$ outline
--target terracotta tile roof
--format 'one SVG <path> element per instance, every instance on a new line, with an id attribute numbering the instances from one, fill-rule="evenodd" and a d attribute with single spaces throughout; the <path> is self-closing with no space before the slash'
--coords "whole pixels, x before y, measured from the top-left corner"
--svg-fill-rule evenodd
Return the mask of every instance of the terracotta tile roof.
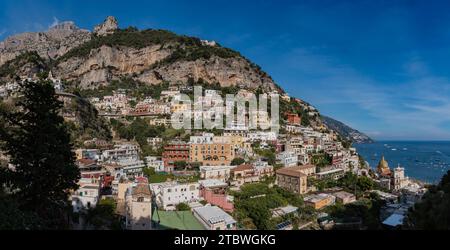
<path id="1" fill-rule="evenodd" d="M 238 167 L 232 169 L 231 172 L 235 172 L 248 170 L 252 170 L 254 169 L 253 165 L 249 164 L 241 164 L 243 165 L 239 165 Z"/>
<path id="2" fill-rule="evenodd" d="M 151 192 L 148 184 L 140 183 L 139 184 L 134 187 L 133 188 L 132 193 L 133 197 L 135 195 L 142 195 L 150 197 L 151 196 Z"/>
<path id="3" fill-rule="evenodd" d="M 277 174 L 287 175 L 290 176 L 294 176 L 298 177 L 307 176 L 307 175 L 301 172 L 303 170 L 302 166 L 299 166 L 295 167 L 288 167 L 282 168 L 276 171 Z"/>
<path id="4" fill-rule="evenodd" d="M 316 168 L 316 166 L 311 164 L 307 164 L 309 165 L 303 165 L 295 167 L 296 168 L 299 170 L 303 170 L 311 168 Z"/>
<path id="5" fill-rule="evenodd" d="M 148 179 L 145 177 L 136 177 L 136 181 L 139 183 L 143 183 L 146 184 L 147 183 L 148 185 Z"/>
<path id="6" fill-rule="evenodd" d="M 87 159 L 80 159 L 78 160 L 77 161 L 78 165 L 82 167 L 83 167 L 96 164 L 96 161 L 95 160 Z"/>

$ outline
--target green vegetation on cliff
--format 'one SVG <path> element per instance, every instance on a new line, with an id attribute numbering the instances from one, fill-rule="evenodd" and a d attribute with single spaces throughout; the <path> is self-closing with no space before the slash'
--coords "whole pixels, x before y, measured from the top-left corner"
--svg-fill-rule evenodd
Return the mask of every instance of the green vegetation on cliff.
<path id="1" fill-rule="evenodd" d="M 162 91 L 167 90 L 169 86 L 169 82 L 164 82 L 160 84 L 152 85 L 148 85 L 139 81 L 133 79 L 129 77 L 123 77 L 118 80 L 112 80 L 110 84 L 105 86 L 101 86 L 95 89 L 75 89 L 77 88 L 68 91 L 76 93 L 85 98 L 96 97 L 101 98 L 105 96 L 113 95 L 114 91 L 116 91 L 120 89 L 125 91 L 130 96 L 142 99 L 149 96 L 155 99 L 159 99 Z"/>
<path id="2" fill-rule="evenodd" d="M 108 124 L 106 120 L 98 115 L 98 112 L 94 106 L 86 100 L 81 98 L 72 99 L 71 103 L 64 108 L 65 111 L 75 114 L 75 122 L 67 121 L 68 126 L 71 133 L 72 140 L 75 144 L 79 144 L 86 140 L 96 138 L 100 139 L 109 140 L 112 138 L 111 132 Z"/>
<path id="3" fill-rule="evenodd" d="M 7 77 L 12 78 L 16 76 L 18 70 L 26 64 L 30 64 L 37 69 L 35 69 L 37 74 L 40 73 L 48 72 L 48 67 L 44 59 L 39 56 L 37 52 L 33 51 L 28 51 L 21 54 L 12 60 L 8 61 L 4 64 L 0 66 L 0 78 Z"/>
<path id="4" fill-rule="evenodd" d="M 319 169 L 325 167 L 330 166 L 332 163 L 333 156 L 323 152 L 321 153 L 313 154 L 311 159 L 311 163 L 314 165 L 316 165 Z"/>
<path id="5" fill-rule="evenodd" d="M 310 116 L 308 115 L 308 111 L 299 104 L 296 100 L 292 99 L 290 100 L 292 101 L 288 101 L 281 99 L 280 100 L 280 116 L 285 119 L 281 119 L 282 124 L 286 118 L 286 114 L 290 113 L 294 114 L 298 114 L 301 118 L 301 125 L 304 126 L 308 126 L 310 125 L 312 120 Z"/>
<path id="6" fill-rule="evenodd" d="M 224 58 L 239 56 L 239 53 L 220 46 L 211 46 L 203 45 L 200 39 L 193 37 L 185 36 L 181 36 L 166 30 L 157 30 L 149 29 L 140 31 L 133 27 L 128 27 L 130 28 L 118 30 L 112 34 L 105 36 L 93 36 L 91 40 L 71 50 L 60 58 L 59 61 L 64 61 L 73 57 L 86 57 L 90 54 L 91 50 L 99 48 L 103 46 L 111 46 L 109 47 L 120 46 L 129 47 L 139 49 L 154 45 L 161 45 L 161 49 L 166 48 L 175 51 L 161 63 L 170 63 L 181 59 L 191 61 L 201 58 L 208 59 L 214 55 Z"/>

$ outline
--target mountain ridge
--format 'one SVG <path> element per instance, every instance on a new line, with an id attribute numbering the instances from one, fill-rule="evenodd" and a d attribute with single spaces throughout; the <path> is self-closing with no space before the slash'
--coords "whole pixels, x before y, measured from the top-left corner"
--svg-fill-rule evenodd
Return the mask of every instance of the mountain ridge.
<path id="1" fill-rule="evenodd" d="M 12 79 L 17 72 L 28 77 L 32 77 L 43 71 L 51 71 L 53 76 L 62 79 L 74 88 L 93 90 L 103 86 L 107 86 L 112 81 L 127 78 L 149 85 L 153 85 L 169 82 L 173 83 L 202 82 L 228 87 L 232 86 L 251 90 L 274 91 L 284 94 L 285 92 L 272 78 L 257 65 L 246 58 L 236 51 L 223 47 L 219 43 L 202 40 L 198 38 L 180 35 L 166 30 L 151 29 L 139 30 L 133 27 L 120 29 L 117 20 L 113 17 L 107 17 L 103 23 L 95 26 L 93 32 L 79 28 L 71 21 L 59 23 L 45 32 L 25 33 L 19 34 L 9 37 L 0 43 L 0 82 L 6 82 Z M 298 98 L 294 98 L 294 103 L 300 103 L 300 109 L 316 112 L 314 107 Z M 312 124 L 316 127 L 320 127 L 322 122 L 318 115 L 313 115 L 307 118 L 313 120 Z M 22 59 L 32 58 L 31 63 Z"/>
<path id="2" fill-rule="evenodd" d="M 356 143 L 373 143 L 374 141 L 373 139 L 361 132 L 357 130 L 350 127 L 342 122 L 339 121 L 327 116 L 321 115 L 321 119 L 327 127 L 335 131 L 342 136 L 347 140 Z"/>
<path id="3" fill-rule="evenodd" d="M 25 33 L 16 35 L 8 38 L 0 44 L 0 66 L 13 59 L 25 51 L 35 51 L 43 58 L 52 62 L 51 70 L 54 76 L 69 81 L 73 81 L 83 89 L 89 88 L 93 89 L 125 76 L 131 76 L 135 79 L 150 85 L 159 84 L 165 81 L 172 82 L 186 82 L 191 78 L 197 81 L 201 79 L 206 82 L 213 84 L 218 83 L 222 86 L 240 86 L 245 88 L 254 89 L 261 87 L 267 91 L 276 90 L 283 92 L 268 74 L 237 52 L 214 43 L 206 42 L 194 37 L 182 36 L 169 31 L 151 29 L 141 30 L 131 27 L 119 30 L 116 18 L 108 17 L 103 24 L 97 25 L 92 32 L 80 29 L 72 22 L 66 22 L 51 28 L 47 32 Z"/>

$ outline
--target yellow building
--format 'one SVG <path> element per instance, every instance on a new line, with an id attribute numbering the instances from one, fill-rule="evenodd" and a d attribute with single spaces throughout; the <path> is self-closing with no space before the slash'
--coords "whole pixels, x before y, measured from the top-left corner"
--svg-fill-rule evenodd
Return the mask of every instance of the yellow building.
<path id="1" fill-rule="evenodd" d="M 239 135 L 229 135 L 227 136 L 222 136 L 225 138 L 229 138 L 230 143 L 235 149 L 239 148 L 243 148 L 244 146 L 245 138 Z"/>
<path id="2" fill-rule="evenodd" d="M 298 171 L 302 172 L 303 173 L 308 176 L 315 176 L 316 172 L 316 166 L 314 165 L 308 164 L 310 165 L 305 165 L 299 166 L 297 167 Z"/>
<path id="3" fill-rule="evenodd" d="M 75 152 L 76 160 L 84 159 L 83 158 L 83 149 L 76 149 Z"/>
<path id="4" fill-rule="evenodd" d="M 303 194 L 307 192 L 307 175 L 303 173 L 304 170 L 298 167 L 286 167 L 280 169 L 276 171 L 276 184 L 280 187 L 289 191 L 296 193 Z"/>
<path id="5" fill-rule="evenodd" d="M 234 147 L 231 143 L 231 139 L 226 137 L 214 137 L 212 143 L 195 143 L 190 145 L 190 162 L 198 162 L 205 166 L 223 166 L 230 165 L 232 160 L 235 158 L 235 154 Z"/>
<path id="6" fill-rule="evenodd" d="M 321 209 L 327 206 L 331 205 L 335 203 L 335 197 L 329 194 L 320 193 L 322 194 L 317 194 L 308 196 L 304 198 L 304 200 L 305 204 L 312 207 L 317 210 Z"/>
<path id="7" fill-rule="evenodd" d="M 172 113 L 188 111 L 192 108 L 191 107 L 189 104 L 181 103 L 175 103 L 177 104 L 172 104 L 170 108 Z"/>

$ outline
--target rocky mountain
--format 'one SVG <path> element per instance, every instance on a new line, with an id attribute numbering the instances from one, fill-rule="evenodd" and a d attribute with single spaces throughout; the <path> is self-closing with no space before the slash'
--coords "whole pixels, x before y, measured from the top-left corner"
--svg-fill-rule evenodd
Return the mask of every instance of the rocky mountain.
<path id="1" fill-rule="evenodd" d="M 351 141 L 355 143 L 373 143 L 374 141 L 369 137 L 363 133 L 348 126 L 343 123 L 326 116 L 321 116 L 321 118 L 323 122 L 328 128 L 333 130 L 335 131 L 347 140 Z"/>
<path id="2" fill-rule="evenodd" d="M 9 81 L 16 76 L 36 77 L 51 71 L 53 76 L 65 81 L 68 87 L 81 90 L 94 90 L 100 87 L 108 86 L 116 80 L 127 79 L 147 85 L 155 85 L 163 83 L 184 84 L 195 81 L 228 87 L 232 86 L 254 90 L 285 92 L 273 81 L 273 79 L 257 65 L 251 62 L 236 51 L 223 47 L 218 42 L 201 40 L 194 37 L 178 35 L 170 31 L 154 29 L 139 30 L 132 27 L 120 30 L 118 22 L 114 17 L 107 17 L 103 23 L 95 26 L 93 32 L 79 28 L 72 22 L 65 22 L 55 25 L 45 32 L 26 33 L 13 36 L 0 43 L 0 83 Z M 289 103 L 282 103 L 282 113 L 296 112 L 309 119 L 303 119 L 305 126 L 321 127 L 322 121 L 318 112 L 315 108 L 299 99 L 295 99 Z M 371 141 L 368 137 L 348 127 L 327 117 L 324 121 L 330 128 L 355 141 Z"/>
<path id="3" fill-rule="evenodd" d="M 9 38 L 0 44 L 0 66 L 15 58 L 22 53 L 28 51 L 36 51 L 40 57 L 49 61 L 49 66 L 54 76 L 76 84 L 81 89 L 94 89 L 100 86 L 107 85 L 112 81 L 124 77 L 131 77 L 135 80 L 148 84 L 159 84 L 163 82 L 184 83 L 191 79 L 195 81 L 201 79 L 208 83 L 224 86 L 239 86 L 251 89 L 255 89 L 261 87 L 265 90 L 281 90 L 273 81 L 269 75 L 262 71 L 259 67 L 243 57 L 239 53 L 223 47 L 213 42 L 206 42 L 194 37 L 181 36 L 165 30 L 139 30 L 135 28 L 119 29 L 117 20 L 113 17 L 109 17 L 101 24 L 96 26 L 93 32 L 82 30 L 75 26 L 73 22 L 66 22 L 55 26 L 46 32 L 20 34 Z"/>
<path id="4" fill-rule="evenodd" d="M 49 67 L 46 60 L 39 56 L 37 52 L 33 51 L 31 52 L 25 52 L 20 54 L 12 60 L 8 61 L 1 66 L 0 67 L 0 84 L 17 76 L 27 77 L 32 78 L 40 74 L 49 70 Z"/>
<path id="5" fill-rule="evenodd" d="M 99 36 L 103 36 L 113 34 L 119 27 L 118 28 L 118 23 L 115 17 L 109 16 L 102 24 L 98 25 L 94 28 L 94 34 Z"/>
<path id="6" fill-rule="evenodd" d="M 72 22 L 63 22 L 54 26 L 53 26 L 46 32 L 32 32 L 15 35 L 8 38 L 4 41 L 0 42 L 0 66 L 27 51 L 36 51 L 43 59 L 54 59 L 65 54 L 71 49 L 80 45 L 91 39 L 91 35 L 89 31 L 80 29 Z"/>

